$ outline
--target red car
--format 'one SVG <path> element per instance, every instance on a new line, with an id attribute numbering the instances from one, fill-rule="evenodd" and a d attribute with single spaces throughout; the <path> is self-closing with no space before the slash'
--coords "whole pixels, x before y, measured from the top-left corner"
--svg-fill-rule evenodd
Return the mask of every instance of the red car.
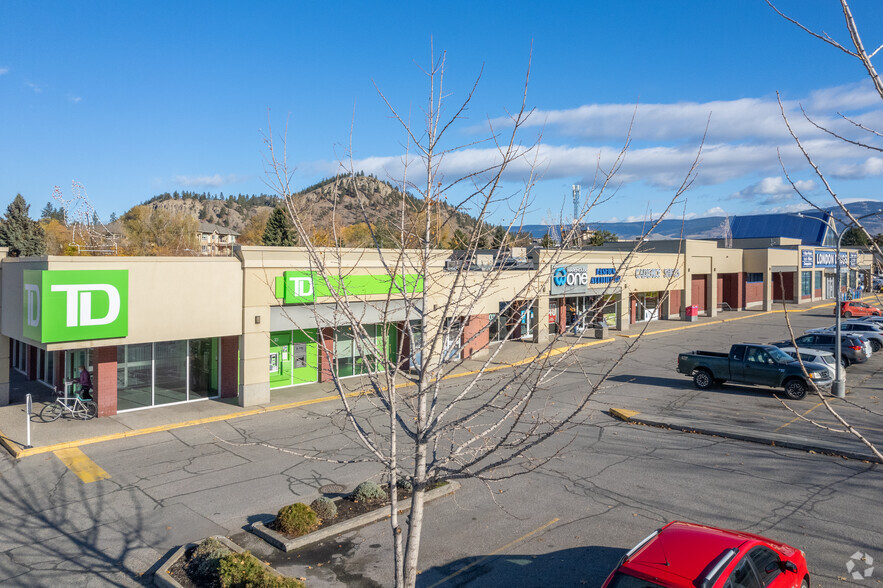
<path id="1" fill-rule="evenodd" d="M 804 553 L 797 548 L 760 536 L 744 532 L 721 529 L 687 522 L 674 521 L 653 533 L 625 554 L 619 565 L 604 583 L 605 588 L 809 588 L 810 582 Z"/>
<path id="2" fill-rule="evenodd" d="M 881 316 L 881 310 L 876 307 L 857 301 L 846 301 L 841 303 L 841 317 L 853 317 L 876 316 Z M 835 306 L 834 314 L 836 314 L 836 304 Z"/>

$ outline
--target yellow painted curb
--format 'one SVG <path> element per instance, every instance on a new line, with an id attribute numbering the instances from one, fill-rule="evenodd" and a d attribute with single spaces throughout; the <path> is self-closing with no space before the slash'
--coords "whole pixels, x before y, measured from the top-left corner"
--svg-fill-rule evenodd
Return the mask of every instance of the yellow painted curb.
<path id="1" fill-rule="evenodd" d="M 610 408 L 609 413 L 613 416 L 621 420 L 628 422 L 630 419 L 639 414 L 639 412 L 633 410 L 618 408 Z"/>

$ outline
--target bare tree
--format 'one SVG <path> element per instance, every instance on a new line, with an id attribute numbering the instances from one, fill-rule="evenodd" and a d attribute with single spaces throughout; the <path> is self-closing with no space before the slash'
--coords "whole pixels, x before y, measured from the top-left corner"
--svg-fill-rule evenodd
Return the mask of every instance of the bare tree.
<path id="1" fill-rule="evenodd" d="M 378 211 L 367 210 L 350 160 L 337 181 L 348 183 L 350 202 L 336 201 L 331 214 L 340 206 L 359 206 L 374 248 L 363 250 L 316 246 L 291 190 L 292 172 L 285 159 L 285 136 L 274 139 L 271 127 L 266 135 L 268 182 L 285 201 L 312 270 L 339 314 L 334 322 L 316 313 L 319 353 L 331 346 L 325 325 L 351 324 L 356 356 L 365 360 L 363 378 L 371 394 L 353 396 L 341 378 L 341 365 L 332 365 L 332 378 L 342 404 L 348 428 L 382 467 L 391 490 L 390 520 L 394 551 L 396 586 L 415 586 L 427 488 L 442 480 L 477 478 L 488 484 L 534 470 L 560 452 L 568 436 L 556 437 L 583 421 L 589 401 L 619 361 L 593 376 L 573 350 L 579 340 L 561 333 L 535 337 L 537 355 L 502 369 L 499 358 L 519 329 L 521 316 L 542 299 L 554 265 L 569 262 L 576 253 L 563 249 L 527 251 L 512 245 L 532 204 L 540 153 L 537 141 L 521 144 L 522 129 L 532 114 L 527 105 L 528 68 L 518 109 L 510 113 L 504 129 L 490 127 L 487 139 L 458 145 L 453 139 L 455 127 L 464 120 L 481 77 L 452 109 L 445 85 L 445 53 L 440 54 L 423 70 L 430 89 L 417 125 L 378 90 L 405 136 L 400 177 L 394 179 L 401 197 L 396 206 L 384 212 L 384 221 L 394 228 L 395 247 L 383 247 L 374 229 Z M 629 134 L 620 149 L 603 168 L 600 155 L 595 184 L 569 230 L 575 234 L 594 206 L 610 197 L 610 187 L 628 152 Z M 384 296 L 359 296 L 343 285 L 345 275 L 367 257 L 381 265 L 388 290 Z M 499 344 L 490 346 L 480 363 L 465 374 L 462 369 L 472 347 L 485 342 L 494 324 L 471 324 L 469 317 L 483 315 L 487 300 L 507 300 L 499 309 Z M 469 233 L 461 236 L 463 248 L 454 254 L 437 248 L 443 229 L 462 211 L 476 218 Z M 562 403 L 555 404 L 548 385 L 566 369 L 586 380 Z M 693 182 L 702 148 L 662 214 L 651 225 L 651 232 Z M 382 328 L 379 333 L 365 320 L 361 304 L 370 304 L 386 324 L 393 315 L 400 331 Z M 640 238 L 632 249 L 610 254 L 620 276 L 635 264 Z M 452 179 L 445 174 L 447 160 L 468 157 L 475 162 L 475 170 Z M 410 514 L 401 522 L 396 488 L 401 480 L 411 487 Z M 510 222 L 496 228 L 490 218 L 508 208 Z M 513 191 L 506 180 L 521 175 L 521 188 Z M 600 304 L 581 313 L 590 319 L 602 311 Z M 613 295 L 615 280 L 606 285 Z"/>
<path id="2" fill-rule="evenodd" d="M 814 31 L 779 10 L 770 0 L 765 1 L 781 17 L 815 38 L 859 61 L 872 83 L 879 96 L 883 101 L 883 84 L 872 61 L 883 45 L 870 52 L 865 49 L 858 26 L 847 0 L 840 0 L 848 42 L 841 43 L 827 33 Z M 856 229 L 865 235 L 874 256 L 873 268 L 883 257 L 883 252 L 862 223 L 861 217 L 857 217 L 849 210 L 792 126 L 780 97 L 780 112 L 791 137 L 829 196 L 847 219 L 840 232 Z M 839 117 L 848 123 L 865 138 L 854 139 L 818 123 L 801 107 L 802 116 L 815 128 L 845 143 L 874 152 L 882 152 L 883 148 L 872 143 L 883 137 L 881 133 L 838 112 Z M 833 429 L 810 419 L 801 418 L 817 427 L 831 431 L 851 434 L 870 449 L 879 462 L 883 462 L 883 453 L 841 415 L 831 402 L 814 385 L 815 391 L 827 410 L 840 425 L 841 429 Z M 813 208 L 820 209 L 819 204 L 814 202 L 800 190 L 780 158 L 784 175 L 800 198 Z M 839 306 L 841 293 L 837 291 L 835 304 Z M 794 334 L 789 321 L 788 326 L 793 342 Z"/>

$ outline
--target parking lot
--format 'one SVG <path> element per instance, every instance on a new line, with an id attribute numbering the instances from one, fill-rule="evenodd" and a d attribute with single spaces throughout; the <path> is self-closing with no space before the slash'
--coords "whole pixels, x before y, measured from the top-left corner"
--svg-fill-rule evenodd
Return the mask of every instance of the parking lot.
<path id="1" fill-rule="evenodd" d="M 638 338 L 623 338 L 603 351 L 611 362 L 622 345 L 635 345 L 614 371 L 605 388 L 595 396 L 595 406 L 601 409 L 620 408 L 655 417 L 694 423 L 696 427 L 729 429 L 736 428 L 747 432 L 780 435 L 839 446 L 845 450 L 869 454 L 869 450 L 852 435 L 819 428 L 801 417 L 832 429 L 844 429 L 816 395 L 810 392 L 804 400 L 786 402 L 793 412 L 776 399 L 774 389 L 726 383 L 705 391 L 696 389 L 690 378 L 676 371 L 678 353 L 694 350 L 727 352 L 733 343 L 767 343 L 787 339 L 789 335 L 785 312 L 748 313 L 723 313 L 717 320 L 685 328 L 672 323 L 653 325 L 655 332 L 649 332 Z M 881 405 L 879 372 L 883 369 L 883 352 L 875 354 L 865 363 L 853 365 L 846 369 L 846 401 L 826 396 L 832 407 L 848 422 L 874 443 L 883 446 L 883 427 L 880 423 Z M 787 313 L 796 337 L 809 328 L 825 327 L 835 323 L 829 307 Z M 599 349 L 584 354 L 597 358 Z"/>

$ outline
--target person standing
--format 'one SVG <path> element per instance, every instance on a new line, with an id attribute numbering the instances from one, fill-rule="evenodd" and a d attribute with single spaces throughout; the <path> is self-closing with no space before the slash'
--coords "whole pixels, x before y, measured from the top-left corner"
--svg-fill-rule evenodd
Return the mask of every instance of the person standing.
<path id="1" fill-rule="evenodd" d="M 92 400 L 91 391 L 92 387 L 91 376 L 86 367 L 81 365 L 79 368 L 80 371 L 79 376 L 79 383 L 81 387 L 81 394 L 84 399 L 88 400 Z"/>

